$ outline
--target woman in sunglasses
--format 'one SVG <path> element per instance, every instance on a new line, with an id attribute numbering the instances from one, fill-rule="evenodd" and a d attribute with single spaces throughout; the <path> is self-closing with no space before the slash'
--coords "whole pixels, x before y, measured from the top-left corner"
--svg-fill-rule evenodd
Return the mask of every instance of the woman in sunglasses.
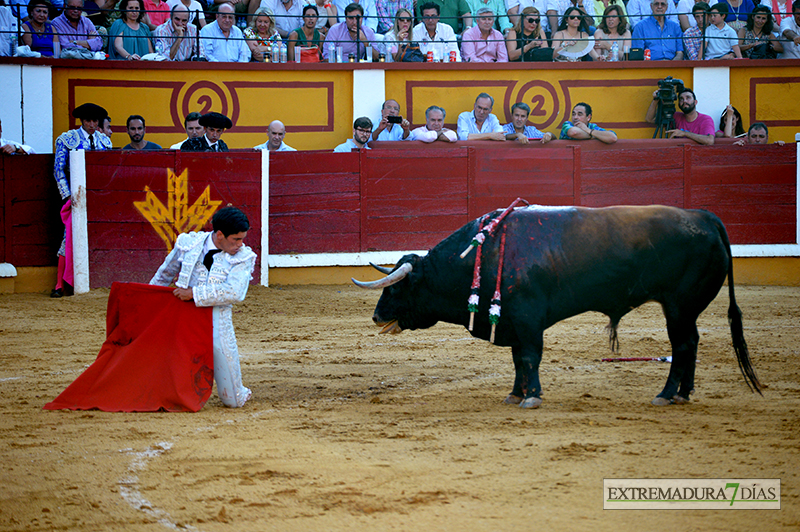
<path id="1" fill-rule="evenodd" d="M 561 62 L 573 62 L 582 61 L 587 54 L 595 61 L 602 61 L 603 59 L 590 44 L 594 39 L 588 33 L 587 15 L 580 9 L 573 6 L 566 10 L 557 31 L 553 36 L 554 61 Z M 585 48 L 580 46 L 586 44 Z"/>
<path id="2" fill-rule="evenodd" d="M 529 6 L 523 9 L 521 16 L 517 18 L 516 24 L 508 33 L 506 37 L 506 45 L 508 52 L 509 61 L 521 61 L 528 62 L 537 60 L 535 56 L 537 50 L 548 48 L 547 38 L 541 24 L 541 15 L 537 8 Z"/>
<path id="3" fill-rule="evenodd" d="M 602 20 L 599 24 L 594 36 L 595 40 L 595 51 L 599 53 L 607 61 L 615 41 L 618 47 L 617 61 L 626 60 L 630 50 L 631 34 L 628 28 L 627 20 L 622 9 L 619 5 L 614 4 L 607 7 L 603 13 Z"/>
<path id="4" fill-rule="evenodd" d="M 385 40 L 388 46 L 388 50 L 394 61 L 398 62 L 403 60 L 403 56 L 411 43 L 412 28 L 413 16 L 410 11 L 404 8 L 400 8 L 396 13 L 392 30 L 386 34 Z"/>

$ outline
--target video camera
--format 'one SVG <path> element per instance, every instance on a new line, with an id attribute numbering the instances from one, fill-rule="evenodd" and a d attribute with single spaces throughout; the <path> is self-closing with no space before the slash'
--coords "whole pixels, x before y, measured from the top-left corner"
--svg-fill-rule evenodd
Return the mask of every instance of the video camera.
<path id="1" fill-rule="evenodd" d="M 655 99 L 658 101 L 658 107 L 656 115 L 656 129 L 652 138 L 662 137 L 665 132 L 674 128 L 675 101 L 677 97 L 684 89 L 684 85 L 682 80 L 673 78 L 669 76 L 664 79 L 658 81 L 658 91 Z"/>

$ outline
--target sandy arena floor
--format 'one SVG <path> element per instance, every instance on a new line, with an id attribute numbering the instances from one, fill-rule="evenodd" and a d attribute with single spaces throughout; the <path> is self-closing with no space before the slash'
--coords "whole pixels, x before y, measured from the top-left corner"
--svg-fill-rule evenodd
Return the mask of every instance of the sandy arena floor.
<path id="1" fill-rule="evenodd" d="M 424 530 L 492 531 L 517 529 L 538 531 L 743 530 L 800 530 L 800 288 L 736 287 L 757 375 L 768 387 L 763 398 L 750 393 L 736 365 L 726 318 L 726 290 L 700 318 L 701 341 L 695 399 L 687 406 L 653 407 L 649 401 L 662 389 L 669 365 L 657 362 L 603 363 L 600 359 L 609 355 L 605 316 L 590 313 L 561 323 L 547 332 L 542 373 L 544 407 L 535 411 L 501 404 L 514 379 L 510 351 L 473 338 L 462 328 L 442 323 L 429 330 L 379 336 L 370 319 L 379 294 L 349 286 L 253 288 L 235 315 L 245 381 L 255 396 L 242 410 L 225 409 L 215 395 L 197 414 L 44 411 L 41 407 L 64 389 L 95 359 L 104 338 L 107 289 L 56 301 L 39 294 L 0 296 L 0 459 L 0 530 L 155 531 L 168 529 L 209 531 Z M 603 477 L 782 478 L 781 511 L 603 511 Z M 660 307 L 651 303 L 625 317 L 620 325 L 621 357 L 670 355 Z"/>

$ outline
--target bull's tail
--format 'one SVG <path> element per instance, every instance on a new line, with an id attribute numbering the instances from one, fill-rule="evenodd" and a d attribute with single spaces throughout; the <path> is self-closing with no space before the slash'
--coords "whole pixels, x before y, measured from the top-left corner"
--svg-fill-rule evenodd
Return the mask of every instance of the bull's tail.
<path id="1" fill-rule="evenodd" d="M 749 352 L 743 333 L 742 313 L 736 302 L 735 297 L 733 269 L 733 257 L 727 233 L 724 226 L 719 222 L 720 234 L 728 254 L 728 276 L 729 298 L 728 320 L 730 325 L 733 345 L 737 359 L 738 364 L 748 386 L 751 390 L 763 395 L 761 390 L 762 386 L 751 363 Z"/>

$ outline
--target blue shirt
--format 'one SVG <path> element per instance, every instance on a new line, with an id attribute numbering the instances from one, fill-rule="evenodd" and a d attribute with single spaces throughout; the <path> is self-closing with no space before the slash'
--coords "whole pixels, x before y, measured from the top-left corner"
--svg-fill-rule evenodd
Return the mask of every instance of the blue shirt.
<path id="1" fill-rule="evenodd" d="M 250 62 L 251 52 L 244 39 L 242 31 L 235 25 L 231 28 L 229 37 L 225 37 L 222 31 L 219 27 L 218 22 L 214 21 L 213 23 L 208 24 L 200 30 L 200 38 L 205 57 L 212 62 Z"/>
<path id="2" fill-rule="evenodd" d="M 402 141 L 404 132 L 400 124 L 392 124 L 391 132 L 387 126 L 376 138 L 373 132 L 372 140 L 385 141 Z"/>
<path id="3" fill-rule="evenodd" d="M 668 19 L 665 19 L 663 29 L 653 16 L 641 22 L 635 26 L 632 37 L 632 48 L 650 49 L 651 56 L 651 60 L 673 60 L 678 51 L 682 52 L 682 33 L 680 25 Z"/>
<path id="4" fill-rule="evenodd" d="M 544 137 L 544 133 L 537 129 L 536 127 L 527 125 L 524 129 L 523 134 L 528 138 L 536 139 L 540 139 Z M 503 126 L 503 131 L 506 135 L 515 134 L 516 132 L 515 127 L 513 123 L 509 123 Z"/>
<path id="5" fill-rule="evenodd" d="M 503 128 L 499 123 L 498 118 L 493 114 L 489 114 L 483 123 L 480 129 L 478 129 L 476 119 L 474 115 L 474 111 L 468 111 L 460 114 L 457 123 L 457 132 L 459 140 L 468 140 L 469 134 L 488 133 L 503 132 Z"/>
<path id="6" fill-rule="evenodd" d="M 351 138 L 346 141 L 346 142 L 339 145 L 334 148 L 333 153 L 348 153 L 352 151 L 350 150 L 356 149 L 360 149 L 355 143 L 353 139 Z M 369 146 L 365 145 L 364 148 L 371 149 Z"/>

